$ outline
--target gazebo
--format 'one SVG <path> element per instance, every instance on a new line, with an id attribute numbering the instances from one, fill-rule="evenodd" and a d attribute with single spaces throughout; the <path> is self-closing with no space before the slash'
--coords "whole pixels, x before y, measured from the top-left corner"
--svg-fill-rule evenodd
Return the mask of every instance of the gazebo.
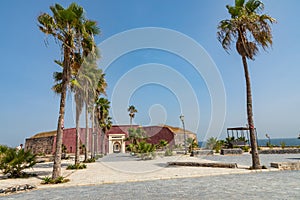
<path id="1" fill-rule="evenodd" d="M 233 138 L 235 139 L 231 141 L 231 144 L 234 146 L 243 146 L 250 145 L 249 140 L 249 130 L 251 130 L 247 127 L 230 127 L 232 128 L 227 128 L 227 136 L 229 139 L 231 134 L 231 138 Z M 256 128 L 255 129 L 255 133 L 257 137 L 257 135 Z"/>

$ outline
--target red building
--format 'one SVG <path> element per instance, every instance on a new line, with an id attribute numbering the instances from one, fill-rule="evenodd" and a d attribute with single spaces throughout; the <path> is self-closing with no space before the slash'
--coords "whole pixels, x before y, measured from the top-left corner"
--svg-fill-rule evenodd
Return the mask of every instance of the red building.
<path id="1" fill-rule="evenodd" d="M 92 133 L 92 129 L 89 129 L 88 144 L 88 151 L 98 153 L 125 153 L 126 146 L 129 142 L 124 139 L 128 137 L 128 131 L 129 127 L 136 128 L 140 127 L 136 125 L 131 126 L 129 125 L 113 125 L 106 135 L 102 134 L 98 131 L 97 133 Z M 170 146 L 174 146 L 176 144 L 184 144 L 183 130 L 180 128 L 163 125 L 164 126 L 155 126 L 141 127 L 145 132 L 148 138 L 147 142 L 154 144 L 158 144 L 160 140 L 166 140 Z M 34 153 L 54 154 L 55 150 L 56 138 L 56 131 L 47 132 L 39 133 L 27 139 L 25 143 L 25 149 L 30 149 Z M 70 128 L 68 129 L 64 129 L 63 134 L 63 144 L 67 153 L 75 153 L 76 148 L 75 144 L 76 138 L 76 128 Z M 85 144 L 85 128 L 80 128 L 80 144 Z M 196 134 L 186 130 L 187 138 L 191 137 L 196 139 Z"/>

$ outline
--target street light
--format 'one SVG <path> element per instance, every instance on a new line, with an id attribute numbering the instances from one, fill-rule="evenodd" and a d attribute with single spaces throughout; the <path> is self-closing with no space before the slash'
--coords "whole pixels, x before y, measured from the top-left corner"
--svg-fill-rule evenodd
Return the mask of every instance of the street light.
<path id="1" fill-rule="evenodd" d="M 185 156 L 187 153 L 186 140 L 185 126 L 184 121 L 184 116 L 182 115 L 180 115 L 180 119 L 182 122 L 184 134 L 184 140 L 185 152 Z"/>

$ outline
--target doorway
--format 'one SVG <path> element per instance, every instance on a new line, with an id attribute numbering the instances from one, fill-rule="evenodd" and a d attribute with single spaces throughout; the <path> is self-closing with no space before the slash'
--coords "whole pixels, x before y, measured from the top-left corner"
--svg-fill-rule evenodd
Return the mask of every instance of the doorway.
<path id="1" fill-rule="evenodd" d="M 121 144 L 119 142 L 115 142 L 113 146 L 113 152 L 116 153 L 120 153 L 121 151 Z"/>

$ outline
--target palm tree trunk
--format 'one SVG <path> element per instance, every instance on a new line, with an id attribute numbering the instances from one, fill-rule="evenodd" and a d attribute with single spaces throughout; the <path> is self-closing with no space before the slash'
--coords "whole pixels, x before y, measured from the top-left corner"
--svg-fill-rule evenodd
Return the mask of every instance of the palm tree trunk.
<path id="1" fill-rule="evenodd" d="M 102 145 L 101 154 L 105 154 L 106 153 L 105 150 L 105 133 L 101 128 L 101 139 Z"/>
<path id="2" fill-rule="evenodd" d="M 56 140 L 56 148 L 54 158 L 53 170 L 52 175 L 52 179 L 55 179 L 61 176 L 61 164 L 62 146 L 63 128 L 65 107 L 66 91 L 63 91 L 61 94 L 60 107 L 59 114 L 57 131 Z"/>
<path id="3" fill-rule="evenodd" d="M 132 117 L 130 115 L 130 126 L 132 129 Z"/>
<path id="4" fill-rule="evenodd" d="M 70 59 L 69 61 L 70 50 L 67 46 L 64 49 L 64 59 L 63 63 L 64 69 L 63 67 L 62 87 L 59 114 L 57 130 L 56 141 L 56 148 L 54 158 L 53 170 L 52 175 L 52 179 L 56 179 L 61 176 L 61 165 L 62 145 L 63 133 L 64 123 L 65 105 L 66 99 L 67 85 L 68 85 L 71 74 L 70 73 Z"/>
<path id="5" fill-rule="evenodd" d="M 79 164 L 80 162 L 80 158 L 79 160 L 80 154 L 80 148 L 79 150 L 80 144 L 80 132 L 79 121 L 80 119 L 79 108 L 76 108 L 76 143 L 75 158 L 75 165 Z"/>
<path id="6" fill-rule="evenodd" d="M 98 133 L 98 128 L 95 128 L 95 141 L 96 139 L 95 146 L 95 152 L 97 155 L 99 150 L 98 149 L 99 142 L 98 141 L 99 138 Z"/>
<path id="7" fill-rule="evenodd" d="M 259 156 L 258 151 L 257 140 L 255 132 L 254 120 L 253 119 L 252 100 L 252 96 L 250 79 L 250 75 L 248 69 L 247 61 L 245 56 L 242 56 L 242 59 L 244 68 L 246 84 L 247 96 L 247 109 L 248 123 L 250 131 L 251 152 L 252 156 L 252 168 L 255 169 L 261 169 Z"/>
<path id="8" fill-rule="evenodd" d="M 85 112 L 86 128 L 85 127 L 86 132 L 85 137 L 86 137 L 85 140 L 85 159 L 83 160 L 87 161 L 88 157 L 89 145 L 89 134 L 88 119 L 88 104 L 89 103 L 85 102 L 85 107 L 86 105 Z"/>
<path id="9" fill-rule="evenodd" d="M 93 108 L 91 115 L 92 113 L 92 147 L 91 154 L 91 158 L 94 158 L 95 156 L 95 136 L 94 121 L 94 105 Z"/>

